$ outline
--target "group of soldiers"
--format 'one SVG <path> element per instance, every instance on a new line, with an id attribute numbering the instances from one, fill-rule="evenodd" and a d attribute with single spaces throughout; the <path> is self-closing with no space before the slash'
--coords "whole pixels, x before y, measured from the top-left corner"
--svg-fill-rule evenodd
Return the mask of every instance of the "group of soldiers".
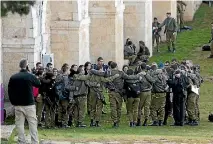
<path id="1" fill-rule="evenodd" d="M 121 112 L 123 101 L 125 101 L 130 127 L 139 126 L 148 126 L 150 116 L 152 121 L 151 126 L 158 126 L 167 125 L 167 119 L 172 114 L 175 122 L 173 126 L 183 126 L 185 123 L 193 126 L 198 125 L 199 119 L 199 106 L 198 108 L 199 95 L 200 94 L 193 89 L 199 89 L 202 82 L 202 79 L 199 73 L 199 66 L 192 65 L 189 60 L 178 63 L 175 59 L 171 63 L 167 61 L 166 63 L 159 66 L 154 62 L 150 67 L 146 62 L 142 62 L 133 70 L 127 65 L 123 66 L 123 71 L 118 70 L 116 62 L 110 61 L 107 66 L 103 62 L 103 58 L 99 57 L 96 64 L 92 64 L 89 62 L 79 66 L 75 65 L 70 66 L 65 63 L 59 72 L 56 68 L 53 68 L 51 63 L 48 63 L 46 68 L 44 70 L 41 63 L 37 63 L 35 68 L 31 71 L 41 80 L 41 86 L 37 95 L 35 93 L 36 108 L 37 106 L 38 125 L 43 127 L 50 128 L 58 127 L 67 128 L 74 125 L 77 127 L 87 127 L 84 123 L 86 112 L 86 106 L 90 119 L 90 127 L 100 127 L 101 116 L 103 107 L 106 103 L 105 97 L 108 96 L 110 105 L 111 117 L 113 123 L 113 127 L 118 127 L 121 119 Z M 142 124 L 142 119 L 144 120 Z"/>

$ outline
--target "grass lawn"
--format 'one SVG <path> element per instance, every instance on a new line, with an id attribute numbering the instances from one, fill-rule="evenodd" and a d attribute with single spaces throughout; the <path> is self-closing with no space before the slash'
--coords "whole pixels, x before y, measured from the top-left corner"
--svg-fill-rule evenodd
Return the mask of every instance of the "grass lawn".
<path id="1" fill-rule="evenodd" d="M 195 16 L 194 22 L 186 23 L 194 28 L 193 30 L 182 33 L 178 35 L 177 40 L 177 50 L 175 54 L 167 53 L 167 49 L 165 45 L 162 45 L 160 54 L 156 54 L 151 58 L 151 62 L 155 61 L 160 63 L 160 61 L 164 62 L 173 58 L 177 58 L 178 60 L 185 59 L 191 59 L 195 63 L 201 66 L 202 75 L 206 80 L 201 89 L 200 101 L 201 121 L 200 126 L 194 127 L 187 126 L 181 127 L 172 127 L 168 126 L 158 127 L 142 127 L 130 128 L 128 125 L 129 123 L 127 118 L 124 103 L 123 106 L 123 110 L 121 123 L 119 129 L 113 129 L 111 119 L 109 113 L 110 113 L 109 104 L 107 105 L 105 109 L 108 113 L 107 115 L 103 115 L 101 125 L 102 123 L 102 127 L 98 128 L 91 128 L 89 127 L 84 129 L 78 128 L 63 129 L 49 130 L 39 129 L 39 133 L 40 139 L 61 140 L 77 142 L 92 141 L 99 141 L 104 142 L 115 141 L 119 141 L 122 143 L 133 143 L 136 141 L 143 141 L 140 143 L 151 142 L 161 143 L 170 142 L 175 142 L 182 143 L 180 142 L 191 143 L 213 143 L 213 123 L 208 122 L 207 118 L 210 111 L 213 111 L 213 81 L 209 80 L 208 78 L 213 75 L 213 59 L 207 59 L 210 52 L 201 52 L 201 46 L 206 43 L 207 43 L 210 38 L 210 24 L 213 20 L 213 8 L 209 8 L 208 6 L 203 4 L 197 12 Z M 85 123 L 89 126 L 89 119 L 87 116 Z M 11 138 L 10 142 L 11 144 L 13 140 Z M 172 120 L 170 117 L 170 121 L 172 124 Z M 14 132 L 13 136 L 17 134 Z"/>

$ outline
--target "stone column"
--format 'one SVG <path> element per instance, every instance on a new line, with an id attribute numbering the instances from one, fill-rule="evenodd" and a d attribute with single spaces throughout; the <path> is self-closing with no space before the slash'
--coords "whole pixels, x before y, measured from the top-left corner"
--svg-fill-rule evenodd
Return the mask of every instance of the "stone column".
<path id="1" fill-rule="evenodd" d="M 203 2 L 200 0 L 194 0 L 190 1 L 184 1 L 187 5 L 187 6 L 184 13 L 184 20 L 187 21 L 192 21 L 194 17 L 194 15 L 197 10 L 201 4 Z"/>
<path id="2" fill-rule="evenodd" d="M 50 4 L 51 15 L 50 30 L 51 35 L 50 36 L 50 47 L 51 53 L 54 53 L 54 63 L 56 68 L 60 68 L 61 67 L 63 63 L 68 63 L 69 65 L 74 64 L 84 64 L 86 61 L 90 61 L 89 54 L 89 27 L 90 19 L 88 16 L 88 0 L 80 0 L 76 1 L 48 1 Z"/>
<path id="3" fill-rule="evenodd" d="M 145 41 L 146 29 L 145 30 L 146 25 L 145 18 L 145 1 L 137 0 L 132 1 L 126 0 L 125 0 L 125 4 L 124 19 L 124 43 L 125 43 L 127 38 L 130 38 L 136 46 L 137 48 L 138 51 L 139 49 L 139 41 Z"/>
<path id="4" fill-rule="evenodd" d="M 121 70 L 124 64 L 124 40 L 123 36 L 124 36 L 123 30 L 124 32 L 123 25 L 124 25 L 123 22 L 123 14 L 125 7 L 124 3 L 123 5 L 123 0 L 119 0 L 115 1 L 116 12 L 115 21 L 115 43 L 116 41 L 115 50 L 115 62 L 117 62 L 119 70 L 120 68 Z"/>
<path id="5" fill-rule="evenodd" d="M 153 49 L 152 48 L 152 1 L 150 0 L 145 0 L 145 43 L 147 47 L 148 47 L 150 52 L 150 56 L 152 56 Z"/>
<path id="6" fill-rule="evenodd" d="M 123 64 L 124 61 L 123 56 L 123 13 L 124 7 L 123 0 L 119 0 L 115 1 L 91 1 L 89 4 L 89 14 L 91 18 L 90 37 L 90 49 L 91 59 L 92 63 L 96 63 L 97 58 L 101 56 L 102 57 L 103 57 L 106 64 L 109 61 L 115 61 L 118 63 L 118 67 L 121 68 Z"/>

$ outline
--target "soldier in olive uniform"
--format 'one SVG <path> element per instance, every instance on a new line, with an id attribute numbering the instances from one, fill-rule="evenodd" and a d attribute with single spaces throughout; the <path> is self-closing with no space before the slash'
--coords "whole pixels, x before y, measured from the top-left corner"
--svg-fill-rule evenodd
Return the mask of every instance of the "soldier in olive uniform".
<path id="1" fill-rule="evenodd" d="M 155 40 L 156 42 L 157 48 L 157 52 L 159 52 L 159 46 L 160 38 L 160 34 L 161 28 L 158 28 L 160 24 L 157 19 L 155 16 L 154 21 L 152 24 L 153 32 L 152 40 L 153 44 L 153 48 L 154 46 Z"/>
<path id="2" fill-rule="evenodd" d="M 60 128 L 62 126 L 64 128 L 69 128 L 68 123 L 68 113 L 67 109 L 68 111 L 69 100 L 69 96 L 67 97 L 59 98 L 58 116 L 58 120 Z M 67 81 L 68 77 L 69 65 L 65 63 L 65 65 L 64 63 L 59 74 L 56 78 L 56 83 L 65 83 L 65 87 L 67 85 L 68 79 Z"/>
<path id="3" fill-rule="evenodd" d="M 209 42 L 210 42 L 211 54 L 209 57 L 209 58 L 213 58 L 213 21 L 211 24 L 211 38 Z"/>
<path id="4" fill-rule="evenodd" d="M 124 58 L 129 60 L 129 65 L 133 65 L 137 56 L 136 56 L 135 52 L 135 48 L 132 46 L 134 46 L 132 42 L 133 41 L 128 41 L 128 42 L 124 47 Z"/>
<path id="5" fill-rule="evenodd" d="M 165 108 L 166 98 L 166 88 L 168 88 L 167 82 L 167 78 L 165 74 L 164 76 L 162 69 L 158 69 L 154 72 L 153 73 L 153 77 L 155 80 L 154 85 L 153 83 L 152 96 L 151 109 L 151 114 L 152 120 L 153 122 L 151 126 L 161 126 L 163 125 L 163 121 L 165 112 L 164 106 Z"/>
<path id="6" fill-rule="evenodd" d="M 130 123 L 130 127 L 132 127 L 136 126 L 137 121 L 138 109 L 139 104 L 140 100 L 138 92 L 140 92 L 139 89 L 140 91 L 140 86 L 136 84 L 140 83 L 139 82 L 139 80 L 125 80 L 124 84 L 125 92 L 127 96 L 127 104 L 126 109 L 127 107 L 127 112 L 129 119 Z M 128 75 L 133 75 L 134 73 L 135 72 L 131 69 L 128 69 L 127 72 Z"/>
<path id="7" fill-rule="evenodd" d="M 175 43 L 177 28 L 176 20 L 175 19 L 171 17 L 171 13 L 169 12 L 167 12 L 167 17 L 159 27 L 160 28 L 164 26 L 165 24 L 165 29 L 164 33 L 166 34 L 166 40 L 168 48 L 168 51 L 171 52 L 171 43 L 172 45 L 173 51 L 174 53 L 176 49 L 175 47 Z"/>
<path id="8" fill-rule="evenodd" d="M 93 69 L 92 71 L 91 69 L 91 74 L 89 75 L 84 75 L 78 76 L 80 75 L 75 75 L 75 79 L 78 80 L 82 80 L 87 81 L 87 84 L 90 88 L 90 93 L 89 93 L 91 100 L 91 110 L 90 115 L 91 121 L 90 125 L 91 127 L 95 126 L 97 127 L 101 126 L 99 124 L 102 112 L 103 104 L 105 104 L 105 99 L 103 94 L 104 84 L 104 83 L 112 81 L 116 78 L 119 77 L 119 74 L 117 74 L 111 77 L 107 78 L 102 77 L 106 74 L 103 72 L 102 71 L 102 67 L 100 66 L 97 67 L 98 71 Z M 95 124 L 94 122 L 95 120 Z"/>
<path id="9" fill-rule="evenodd" d="M 147 126 L 147 124 L 150 114 L 151 95 L 152 83 L 154 83 L 154 79 L 146 72 L 146 67 L 147 67 L 146 63 L 143 62 L 141 65 L 141 71 L 138 75 L 142 77 L 141 84 L 141 91 L 142 91 L 139 96 L 140 100 L 138 111 L 138 119 L 136 127 L 137 126 L 141 126 L 142 112 L 143 107 L 144 109 L 144 121 L 143 126 Z"/>
<path id="10" fill-rule="evenodd" d="M 111 116 L 113 123 L 113 127 L 115 127 L 115 128 L 119 126 L 121 115 L 121 111 L 123 99 L 122 96 L 123 95 L 124 79 L 128 79 L 137 80 L 138 78 L 138 81 L 140 77 L 136 75 L 129 76 L 122 71 L 118 70 L 117 65 L 117 63 L 113 62 L 112 62 L 110 66 L 111 67 L 111 71 L 110 76 L 113 75 L 119 74 L 119 77 L 115 79 L 110 83 L 108 83 L 109 95 L 110 106 L 111 112 Z"/>
<path id="11" fill-rule="evenodd" d="M 178 0 L 177 3 L 177 22 L 179 26 L 180 29 L 184 27 L 184 18 L 183 20 L 184 14 L 184 10 L 185 12 L 184 5 L 186 8 L 187 4 L 181 0 Z"/>

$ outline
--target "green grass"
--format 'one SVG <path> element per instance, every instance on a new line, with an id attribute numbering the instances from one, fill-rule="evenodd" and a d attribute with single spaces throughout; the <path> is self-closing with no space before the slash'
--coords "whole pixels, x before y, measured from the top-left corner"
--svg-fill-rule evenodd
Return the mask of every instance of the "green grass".
<path id="1" fill-rule="evenodd" d="M 132 143 L 136 141 L 143 141 L 161 143 L 168 141 L 182 143 L 180 142 L 193 143 L 213 143 L 213 123 L 208 122 L 207 118 L 210 111 L 213 111 L 213 82 L 207 79 L 208 77 L 213 75 L 213 59 L 207 59 L 210 52 L 203 52 L 200 50 L 202 45 L 207 43 L 210 37 L 210 24 L 213 19 L 213 8 L 210 8 L 206 5 L 202 5 L 196 14 L 194 22 L 187 23 L 187 25 L 193 26 L 193 31 L 189 31 L 179 34 L 177 38 L 177 52 L 174 54 L 168 53 L 166 52 L 167 48 L 163 43 L 160 54 L 156 54 L 151 58 L 151 62 L 160 62 L 160 61 L 164 62 L 173 58 L 177 58 L 178 60 L 187 59 L 191 59 L 195 63 L 200 64 L 201 68 L 201 72 L 205 79 L 205 83 L 202 85 L 200 99 L 201 122 L 200 126 L 196 127 L 185 126 L 183 127 L 172 127 L 168 126 L 160 127 L 144 127 L 130 128 L 128 125 L 128 120 L 126 114 L 125 107 L 123 104 L 122 114 L 122 118 L 120 126 L 118 129 L 111 128 L 112 122 L 109 114 L 110 112 L 109 103 L 105 108 L 108 114 L 102 116 L 102 128 L 87 128 L 83 129 L 77 128 L 71 128 L 67 130 L 62 129 L 50 130 L 39 129 L 39 133 L 40 139 L 62 140 L 69 141 L 77 142 L 84 141 L 119 141 L 122 143 Z M 89 118 L 87 117 L 85 121 L 86 124 L 89 125 Z M 15 131 L 13 135 L 17 135 Z M 9 142 L 12 143 L 13 139 Z M 170 123 L 172 120 L 170 117 Z"/>

